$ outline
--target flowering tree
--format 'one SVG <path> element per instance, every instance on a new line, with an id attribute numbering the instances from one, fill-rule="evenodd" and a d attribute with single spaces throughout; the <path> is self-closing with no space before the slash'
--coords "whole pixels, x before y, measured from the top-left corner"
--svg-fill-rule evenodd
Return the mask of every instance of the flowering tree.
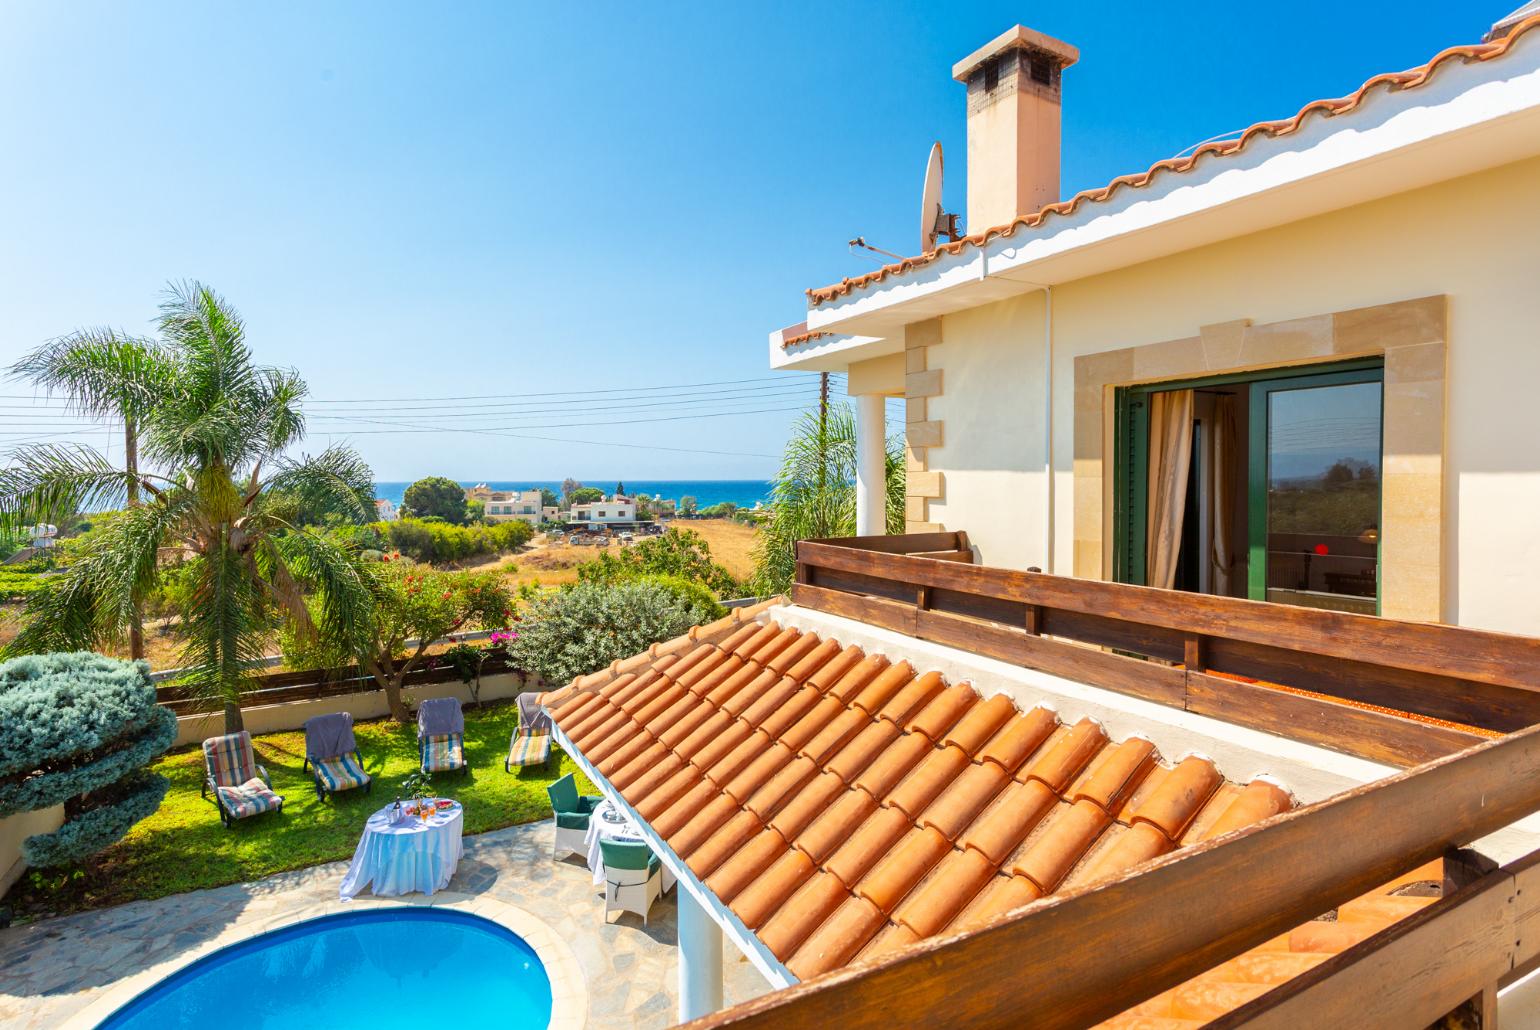
<path id="1" fill-rule="evenodd" d="M 284 637 L 285 653 L 290 665 L 337 666 L 352 658 L 384 690 L 392 717 L 402 722 L 410 717 L 400 694 L 407 675 L 420 666 L 432 642 L 464 629 L 504 627 L 512 615 L 513 597 L 494 575 L 438 571 L 392 553 L 385 555 L 368 570 L 374 601 L 362 643 L 350 648 L 346 640 L 320 634 L 310 645 L 292 635 Z"/>

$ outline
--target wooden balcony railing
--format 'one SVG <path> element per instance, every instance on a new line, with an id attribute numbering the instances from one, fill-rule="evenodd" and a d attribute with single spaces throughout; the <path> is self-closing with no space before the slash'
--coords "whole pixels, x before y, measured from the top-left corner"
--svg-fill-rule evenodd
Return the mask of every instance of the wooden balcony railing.
<path id="1" fill-rule="evenodd" d="M 921 556 L 904 550 L 945 550 L 944 533 L 801 543 L 793 598 L 796 603 L 1120 692 L 1402 766 L 1459 750 L 1489 735 L 1540 723 L 1540 640 L 1512 635 L 994 568 Z"/>
<path id="2" fill-rule="evenodd" d="M 892 1025 L 1082 1027 L 1117 1014 L 1441 855 L 1446 857 L 1446 894 L 1441 900 L 1224 1016 L 1212 1026 L 1425 1026 L 1464 1006 L 1490 1026 L 1496 991 L 1540 964 L 1540 851 L 1497 870 L 1457 849 L 1540 808 L 1540 640 L 1000 570 L 914 556 L 910 550 L 946 550 L 927 537 L 921 549 L 904 539 L 802 544 L 793 598 L 797 603 L 1138 696 L 1386 760 L 1421 761 L 1415 767 L 1153 861 L 1109 881 L 1044 899 L 973 931 L 924 940 L 900 952 L 852 965 L 701 1020 L 698 1027 L 833 1026 L 885 1030 Z M 1368 703 L 1486 728 L 1496 739 L 1386 711 L 1368 710 Z M 1225 677 L 1265 678 L 1272 686 Z"/>

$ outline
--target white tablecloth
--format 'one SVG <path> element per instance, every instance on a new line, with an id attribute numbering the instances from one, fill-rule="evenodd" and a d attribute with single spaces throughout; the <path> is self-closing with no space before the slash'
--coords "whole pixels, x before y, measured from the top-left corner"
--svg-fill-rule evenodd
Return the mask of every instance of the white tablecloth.
<path id="1" fill-rule="evenodd" d="M 456 801 L 451 807 L 436 812 L 425 822 L 415 815 L 405 816 L 399 824 L 391 821 L 391 805 L 370 816 L 339 892 L 341 899 L 347 900 L 371 885 L 375 896 L 397 896 L 415 891 L 430 894 L 447 886 L 456 869 L 462 853 L 463 807 Z"/>
<path id="2" fill-rule="evenodd" d="M 592 813 L 585 841 L 588 865 L 593 875 L 593 884 L 598 885 L 605 881 L 605 873 L 600 845 L 600 840 L 611 840 L 645 842 L 643 835 L 627 818 L 617 822 L 605 818 L 606 813 L 619 813 L 609 800 L 600 802 Z M 665 865 L 661 870 L 662 888 L 665 893 L 673 888 L 676 879 Z"/>

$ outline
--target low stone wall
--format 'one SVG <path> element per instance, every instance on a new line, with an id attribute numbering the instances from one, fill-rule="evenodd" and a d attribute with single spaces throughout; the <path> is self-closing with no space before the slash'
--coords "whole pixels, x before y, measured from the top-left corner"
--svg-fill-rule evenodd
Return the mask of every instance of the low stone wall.
<path id="1" fill-rule="evenodd" d="M 375 689 L 314 699 L 243 708 L 243 720 L 246 728 L 252 735 L 301 729 L 306 720 L 316 715 L 345 711 L 350 712 L 356 721 L 384 718 L 389 714 L 384 691 Z M 223 733 L 223 711 L 179 715 L 176 747 L 199 744 L 203 740 Z M 510 672 L 482 677 L 481 701 L 509 699 L 528 689 L 539 689 L 538 684 L 527 686 L 523 675 Z M 469 688 L 458 679 L 443 682 L 411 685 L 403 692 L 416 702 L 430 698 L 454 696 L 468 704 L 472 700 Z"/>
<path id="2" fill-rule="evenodd" d="M 27 867 L 21 855 L 22 842 L 28 837 L 36 834 L 51 833 L 59 829 L 64 823 L 64 809 L 63 804 L 44 809 L 22 813 L 0 820 L 0 896 L 4 895 L 23 875 Z"/>

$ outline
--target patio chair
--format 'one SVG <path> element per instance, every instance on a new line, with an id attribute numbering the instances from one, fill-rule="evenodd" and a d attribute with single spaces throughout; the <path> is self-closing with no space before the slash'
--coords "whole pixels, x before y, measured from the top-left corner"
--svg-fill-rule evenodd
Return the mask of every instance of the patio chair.
<path id="1" fill-rule="evenodd" d="M 464 720 L 460 702 L 457 698 L 448 697 L 424 700 L 418 709 L 418 734 L 420 750 L 420 768 L 423 773 L 430 774 L 437 772 L 456 771 L 466 774 L 469 768 L 464 749 Z"/>
<path id="2" fill-rule="evenodd" d="M 350 713 L 343 712 L 312 717 L 305 722 L 306 756 L 303 768 L 311 771 L 318 800 L 325 800 L 327 795 L 361 787 L 368 793 L 372 788 L 372 778 L 365 772 L 352 730 L 353 719 Z"/>
<path id="3" fill-rule="evenodd" d="M 551 721 L 549 715 L 542 710 L 538 702 L 538 693 L 526 692 L 517 697 L 519 724 L 510 742 L 510 749 L 505 764 L 505 772 L 512 772 L 513 767 L 543 766 L 549 759 L 551 751 Z"/>
<path id="4" fill-rule="evenodd" d="M 646 926 L 650 905 L 662 894 L 661 863 L 644 842 L 601 840 L 600 845 L 606 880 L 606 904 L 604 918 L 607 923 L 612 910 L 630 911 L 642 916 Z"/>
<path id="5" fill-rule="evenodd" d="M 582 854 L 586 853 L 586 838 L 592 813 L 603 797 L 596 795 L 579 795 L 573 773 L 569 773 L 547 786 L 548 794 L 553 808 L 555 823 L 555 842 L 553 846 L 553 858 L 565 850 Z"/>
<path id="6" fill-rule="evenodd" d="M 256 761 L 249 733 L 242 731 L 205 740 L 202 745 L 205 762 L 205 779 L 200 794 L 206 799 L 212 791 L 223 824 L 228 829 L 237 821 L 268 811 L 281 811 L 285 798 L 273 792 L 267 770 Z"/>

